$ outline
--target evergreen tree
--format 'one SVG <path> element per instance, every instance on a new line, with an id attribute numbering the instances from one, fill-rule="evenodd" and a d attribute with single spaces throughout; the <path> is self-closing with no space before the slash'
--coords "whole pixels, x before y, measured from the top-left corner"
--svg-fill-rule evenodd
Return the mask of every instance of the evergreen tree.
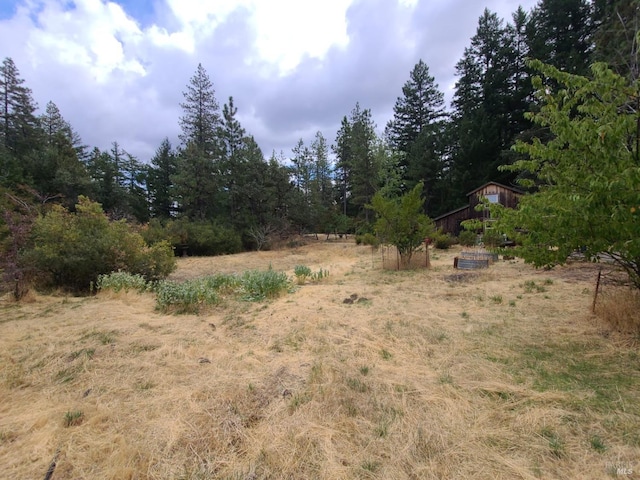
<path id="1" fill-rule="evenodd" d="M 424 206 L 426 210 L 436 214 L 442 209 L 442 205 L 433 205 L 433 199 L 438 197 L 446 164 L 443 160 L 442 130 L 444 123 L 444 96 L 435 83 L 435 79 L 429 73 L 428 67 L 421 59 L 410 74 L 410 78 L 402 88 L 403 96 L 397 99 L 394 109 L 394 119 L 387 124 L 386 133 L 389 143 L 403 155 L 400 164 L 404 172 L 405 188 L 411 189 L 419 182 L 426 184 Z"/>
<path id="2" fill-rule="evenodd" d="M 79 196 L 88 194 L 90 179 L 84 164 L 79 157 L 79 151 L 83 151 L 84 146 L 76 147 L 81 144 L 79 138 L 70 125 L 62 116 L 57 106 L 51 101 L 47 104 L 45 112 L 38 118 L 42 134 L 38 145 L 33 145 L 31 157 L 34 161 L 28 165 L 32 186 L 45 197 L 61 197 L 61 202 L 68 208 L 73 208 L 77 202 Z"/>
<path id="3" fill-rule="evenodd" d="M 0 167 L 2 182 L 9 186 L 27 181 L 28 172 L 24 172 L 25 166 L 34 161 L 29 156 L 37 143 L 38 131 L 37 119 L 35 115 L 36 106 L 31 94 L 31 90 L 23 85 L 25 80 L 20 77 L 17 67 L 11 58 L 5 58 L 0 66 L 0 144 L 4 148 L 1 157 L 3 163 Z"/>
<path id="4" fill-rule="evenodd" d="M 588 72 L 592 52 L 594 27 L 592 19 L 592 3 L 588 0 L 540 0 L 536 7 L 532 11 L 527 29 L 529 40 L 531 57 L 571 73 L 584 74 Z"/>
<path id="5" fill-rule="evenodd" d="M 180 138 L 183 143 L 183 147 L 178 157 L 178 170 L 173 180 L 181 212 L 193 220 L 211 220 L 222 215 L 226 209 L 224 196 L 222 174 L 225 153 L 220 134 L 222 123 L 213 85 L 203 67 L 200 63 L 184 94 L 184 102 L 180 104 L 184 113 L 180 120 L 182 132 Z"/>
<path id="6" fill-rule="evenodd" d="M 636 33 L 640 30 L 640 3 L 636 0 L 601 0 L 595 2 L 595 26 L 594 41 L 595 47 L 594 56 L 595 60 L 608 63 L 616 72 L 627 77 L 632 80 L 640 78 L 640 66 L 638 62 L 640 47 Z"/>
<path id="7" fill-rule="evenodd" d="M 171 178 L 175 188 L 175 197 L 179 205 L 179 212 L 191 220 L 201 221 L 214 219 L 219 206 L 216 200 L 218 189 L 219 173 L 214 168 L 214 164 L 198 146 L 195 142 L 189 142 L 179 155 L 177 165 L 177 173 Z"/>
<path id="8" fill-rule="evenodd" d="M 328 152 L 329 148 L 326 140 L 320 131 L 318 131 L 310 147 L 312 162 L 311 171 L 311 189 L 312 221 L 314 228 L 314 233 L 330 231 L 328 227 L 331 221 L 334 193 L 332 182 L 332 175 Z"/>
<path id="9" fill-rule="evenodd" d="M 240 211 L 244 210 L 242 193 L 247 174 L 245 156 L 247 152 L 247 143 L 246 132 L 237 119 L 237 108 L 234 104 L 233 97 L 229 97 L 228 103 L 224 105 L 221 125 L 219 129 L 219 135 L 224 146 L 224 152 L 223 159 L 220 163 L 220 171 L 222 179 L 224 196 L 220 210 L 226 210 L 228 219 L 234 224 L 244 224 L 246 219 L 241 219 Z M 254 146 L 250 144 L 249 151 Z"/>
<path id="10" fill-rule="evenodd" d="M 127 216 L 133 216 L 137 221 L 142 222 L 148 221 L 150 217 L 148 193 L 147 187 L 148 175 L 148 169 L 136 158 L 127 152 L 124 152 L 124 157 L 121 163 L 121 167 L 123 187 L 126 194 L 126 210 L 122 213 Z"/>
<path id="11" fill-rule="evenodd" d="M 502 153 L 509 148 L 513 141 L 514 132 L 510 126 L 513 122 L 510 102 L 513 94 L 512 88 L 516 55 L 508 31 L 496 14 L 486 9 L 479 20 L 477 31 L 456 67 L 459 78 L 453 100 L 453 121 L 457 141 L 453 149 L 453 169 L 454 181 L 457 187 L 456 195 L 462 204 L 465 194 L 474 188 L 488 181 L 509 181 L 510 175 L 499 173 L 497 167 L 505 162 L 501 158 Z"/>
<path id="12" fill-rule="evenodd" d="M 400 151 L 408 153 L 421 134 L 444 116 L 444 96 L 435 83 L 434 77 L 430 75 L 428 67 L 421 59 L 414 67 L 410 74 L 410 78 L 402 88 L 403 96 L 397 99 L 394 108 L 394 119 L 387 124 L 386 133 L 391 145 Z"/>
<path id="13" fill-rule="evenodd" d="M 225 154 L 226 158 L 232 158 L 236 152 L 244 146 L 244 141 L 246 134 L 245 130 L 237 119 L 236 116 L 238 110 L 234 104 L 233 97 L 230 96 L 227 104 L 223 105 L 223 109 L 221 123 L 221 136 L 225 149 Z"/>
<path id="14" fill-rule="evenodd" d="M 55 102 L 49 101 L 46 106 L 45 113 L 39 117 L 40 125 L 45 137 L 47 144 L 56 141 L 56 137 L 64 136 L 76 151 L 76 155 L 79 160 L 84 160 L 87 158 L 86 145 L 83 145 L 79 135 L 63 117 Z"/>
<path id="15" fill-rule="evenodd" d="M 375 126 L 369 109 L 362 109 L 357 102 L 348 119 L 343 117 L 341 128 L 338 133 L 334 148 L 337 158 L 338 179 L 342 191 L 341 196 L 345 215 L 354 216 L 363 213 L 365 222 L 369 222 L 370 210 L 363 208 L 369 203 L 379 186 L 379 166 L 376 162 L 374 151 L 376 141 Z"/>
<path id="16" fill-rule="evenodd" d="M 108 214 L 112 214 L 115 212 L 122 212 L 125 207 L 125 193 L 120 183 L 120 175 L 116 161 L 108 151 L 102 151 L 96 147 L 91 154 L 87 162 L 87 169 L 89 173 L 91 181 L 91 197 L 101 204 L 104 211 Z"/>
<path id="17" fill-rule="evenodd" d="M 168 138 L 165 138 L 151 160 L 151 165 L 148 172 L 148 184 L 151 214 L 154 218 L 167 219 L 172 217 L 175 212 L 172 177 L 177 174 L 177 160 L 171 144 Z"/>
<path id="18" fill-rule="evenodd" d="M 191 143 L 207 157 L 215 158 L 221 154 L 220 149 L 218 131 L 221 125 L 221 119 L 219 111 L 219 105 L 215 97 L 215 91 L 207 73 L 200 63 L 194 75 L 187 86 L 187 90 L 183 92 L 184 100 L 180 105 L 183 110 L 183 115 L 179 121 L 182 132 L 180 139 L 185 146 Z"/>

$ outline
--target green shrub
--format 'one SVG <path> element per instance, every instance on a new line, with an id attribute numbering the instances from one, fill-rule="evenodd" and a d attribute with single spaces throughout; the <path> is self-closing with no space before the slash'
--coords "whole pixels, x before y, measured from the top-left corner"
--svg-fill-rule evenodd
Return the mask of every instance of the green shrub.
<path id="1" fill-rule="evenodd" d="M 312 272 L 311 277 L 312 281 L 320 281 L 324 278 L 326 278 L 329 276 L 329 272 L 330 271 L 321 269 L 317 272 Z"/>
<path id="2" fill-rule="evenodd" d="M 148 284 L 144 277 L 138 274 L 132 274 L 121 271 L 108 274 L 99 275 L 96 286 L 98 290 L 111 290 L 115 292 L 134 290 L 138 292 L 144 292 L 147 288 Z"/>
<path id="3" fill-rule="evenodd" d="M 140 248 L 140 253 L 136 263 L 129 268 L 139 273 L 145 277 L 149 281 L 157 281 L 165 278 L 176 269 L 176 261 L 173 248 L 167 241 L 160 241 L 148 247 L 146 246 Z"/>
<path id="4" fill-rule="evenodd" d="M 365 234 L 357 235 L 356 238 L 356 244 L 361 245 L 361 244 L 365 245 L 369 245 L 375 247 L 379 246 L 379 240 L 374 234 L 370 233 L 363 233 Z"/>
<path id="5" fill-rule="evenodd" d="M 308 266 L 304 265 L 296 265 L 294 268 L 294 274 L 296 278 L 297 282 L 297 283 L 301 285 L 305 283 L 307 277 L 311 277 L 312 273 L 311 269 Z"/>
<path id="6" fill-rule="evenodd" d="M 494 248 L 498 247 L 502 244 L 504 240 L 502 235 L 496 230 L 487 229 L 483 234 L 482 239 L 484 246 L 490 248 Z"/>
<path id="7" fill-rule="evenodd" d="M 111 222 L 104 214 L 99 204 L 81 196 L 75 213 L 71 213 L 61 206 L 53 206 L 49 213 L 37 219 L 32 232 L 33 248 L 24 253 L 24 257 L 39 273 L 44 282 L 56 286 L 80 291 L 87 290 L 97 281 L 99 275 L 122 270 L 146 276 L 148 280 L 165 278 L 175 267 L 172 251 L 166 242 L 147 247 L 141 235 L 133 230 L 124 220 Z"/>
<path id="8" fill-rule="evenodd" d="M 174 242 L 175 247 L 186 248 L 189 255 L 202 256 L 207 256 L 237 253 L 242 251 L 243 247 L 241 235 L 232 228 L 209 222 L 196 222 L 185 220 L 172 221 L 167 224 L 168 235 Z"/>
<path id="9" fill-rule="evenodd" d="M 294 269 L 296 280 L 299 285 L 303 285 L 306 281 L 307 278 L 311 279 L 312 281 L 317 282 L 329 276 L 329 271 L 327 270 L 320 269 L 316 272 L 312 272 L 312 271 L 308 266 L 302 265 L 297 265 Z"/>
<path id="10" fill-rule="evenodd" d="M 450 234 L 446 234 L 439 231 L 432 237 L 433 244 L 436 249 L 441 249 L 445 250 L 450 248 L 454 244 L 454 240 Z"/>
<path id="11" fill-rule="evenodd" d="M 284 272 L 277 272 L 270 269 L 266 271 L 245 271 L 241 278 L 243 298 L 249 300 L 261 300 L 278 296 L 284 291 L 290 290 L 290 282 L 287 276 Z"/>
<path id="12" fill-rule="evenodd" d="M 199 313 L 204 306 L 211 306 L 220 303 L 220 297 L 217 290 L 207 283 L 207 278 L 202 279 L 196 279 L 183 282 L 166 281 L 160 282 L 155 286 L 156 296 L 156 305 L 158 309 L 166 313 L 170 312 L 181 313 Z"/>
<path id="13" fill-rule="evenodd" d="M 460 232 L 458 237 L 458 241 L 460 245 L 468 247 L 476 245 L 477 235 L 475 232 L 468 230 L 464 230 Z"/>

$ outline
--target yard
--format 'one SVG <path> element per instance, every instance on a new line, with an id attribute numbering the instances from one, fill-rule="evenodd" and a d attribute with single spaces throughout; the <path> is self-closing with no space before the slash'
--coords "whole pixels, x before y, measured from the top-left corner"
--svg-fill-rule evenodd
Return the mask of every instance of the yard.
<path id="1" fill-rule="evenodd" d="M 260 302 L 229 300 L 199 315 L 165 315 L 157 311 L 153 294 L 99 292 L 96 296 L 35 295 L 19 304 L 3 298 L 0 308 L 0 475 L 9 479 L 41 478 L 62 479 L 289 479 L 594 478 L 640 478 L 640 361 L 637 338 L 613 332 L 591 313 L 597 271 L 595 266 L 577 263 L 551 271 L 537 271 L 517 260 L 496 262 L 488 270 L 467 272 L 452 269 L 457 249 L 432 252 L 432 269 L 399 272 L 382 270 L 380 254 L 347 240 L 313 243 L 284 250 L 208 258 L 181 258 L 173 279 L 181 280 L 218 272 L 230 273 L 270 267 L 292 275 L 296 264 L 329 271 L 328 277 L 300 285 L 275 300 Z"/>

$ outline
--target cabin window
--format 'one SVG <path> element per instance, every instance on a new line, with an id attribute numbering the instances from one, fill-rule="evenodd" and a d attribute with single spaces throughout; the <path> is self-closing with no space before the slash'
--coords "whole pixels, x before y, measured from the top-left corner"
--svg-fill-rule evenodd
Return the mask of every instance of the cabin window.
<path id="1" fill-rule="evenodd" d="M 499 194 L 495 193 L 497 194 L 491 194 L 485 195 L 489 203 L 499 203 Z"/>

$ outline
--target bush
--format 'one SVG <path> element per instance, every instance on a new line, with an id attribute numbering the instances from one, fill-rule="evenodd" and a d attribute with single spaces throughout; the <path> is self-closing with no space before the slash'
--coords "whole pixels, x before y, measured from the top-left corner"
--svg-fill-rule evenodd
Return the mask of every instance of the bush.
<path id="1" fill-rule="evenodd" d="M 248 271 L 243 274 L 241 278 L 243 298 L 247 300 L 261 300 L 275 297 L 286 291 L 290 288 L 290 282 L 287 276 L 284 272 L 278 272 L 271 269 L 265 271 Z"/>
<path id="2" fill-rule="evenodd" d="M 317 282 L 329 276 L 329 271 L 321 269 L 317 272 L 313 272 L 308 266 L 302 265 L 297 265 L 294 269 L 294 273 L 296 277 L 297 283 L 301 285 L 305 283 L 307 278 L 310 278 L 312 281 Z"/>
<path id="3" fill-rule="evenodd" d="M 504 238 L 497 230 L 487 229 L 482 236 L 482 240 L 485 247 L 491 248 L 495 248 L 501 246 L 504 241 Z"/>
<path id="4" fill-rule="evenodd" d="M 166 313 L 170 312 L 181 313 L 199 313 L 204 307 L 216 305 L 220 303 L 224 295 L 240 295 L 243 299 L 252 301 L 275 297 L 290 288 L 290 282 L 286 274 L 282 272 L 276 272 L 271 269 L 267 271 L 248 271 L 240 276 L 224 274 L 220 274 L 181 282 L 166 281 L 157 283 L 155 287 L 157 308 Z"/>
<path id="5" fill-rule="evenodd" d="M 356 244 L 361 245 L 359 244 L 374 246 L 372 247 L 377 247 L 379 244 L 379 240 L 374 234 L 370 233 L 363 233 L 365 234 L 357 235 L 356 238 Z"/>
<path id="6" fill-rule="evenodd" d="M 305 283 L 307 277 L 311 277 L 312 273 L 311 269 L 308 266 L 304 265 L 296 265 L 294 268 L 294 274 L 296 278 L 297 282 L 297 283 L 301 285 Z"/>
<path id="7" fill-rule="evenodd" d="M 169 223 L 167 227 L 169 234 L 169 238 L 173 239 L 175 247 L 186 247 L 188 255 L 204 256 L 228 254 L 241 252 L 243 248 L 241 236 L 232 228 L 209 222 L 191 222 L 187 220 L 178 220 Z"/>
<path id="8" fill-rule="evenodd" d="M 148 281 L 157 281 L 165 278 L 176 269 L 176 262 L 173 247 L 166 241 L 162 241 L 153 244 L 149 247 L 145 246 L 140 249 L 140 254 L 137 259 L 136 264 L 130 266 L 130 269 L 139 273 L 145 277 Z"/>
<path id="9" fill-rule="evenodd" d="M 449 234 L 442 233 L 441 231 L 437 231 L 432 237 L 433 244 L 436 249 L 440 249 L 444 250 L 449 249 L 453 245 L 454 241 L 453 237 Z"/>
<path id="10" fill-rule="evenodd" d="M 217 290 L 207 283 L 207 278 L 182 282 L 166 281 L 158 283 L 155 288 L 156 294 L 156 302 L 157 308 L 164 312 L 187 313 L 199 313 L 203 306 L 215 305 L 220 302 L 220 297 Z"/>
<path id="11" fill-rule="evenodd" d="M 108 274 L 99 275 L 96 286 L 97 290 L 111 290 L 115 292 L 134 290 L 138 292 L 143 292 L 147 290 L 148 284 L 144 277 L 138 274 L 133 274 L 121 271 Z"/>
<path id="12" fill-rule="evenodd" d="M 148 280 L 164 278 L 175 268 L 175 261 L 170 247 L 165 243 L 160 243 L 151 247 L 147 247 L 141 235 L 134 232 L 124 220 L 111 222 L 104 214 L 99 204 L 81 196 L 75 213 L 71 213 L 61 206 L 55 205 L 49 213 L 37 219 L 32 231 L 33 247 L 24 253 L 25 262 L 33 264 L 35 269 L 45 277 L 45 282 L 58 287 L 68 288 L 79 291 L 87 291 L 98 279 L 99 275 L 122 270 L 134 274 L 141 274 Z"/>
<path id="13" fill-rule="evenodd" d="M 463 230 L 458 237 L 458 241 L 460 245 L 468 247 L 476 245 L 477 235 L 475 232 L 468 230 Z"/>

